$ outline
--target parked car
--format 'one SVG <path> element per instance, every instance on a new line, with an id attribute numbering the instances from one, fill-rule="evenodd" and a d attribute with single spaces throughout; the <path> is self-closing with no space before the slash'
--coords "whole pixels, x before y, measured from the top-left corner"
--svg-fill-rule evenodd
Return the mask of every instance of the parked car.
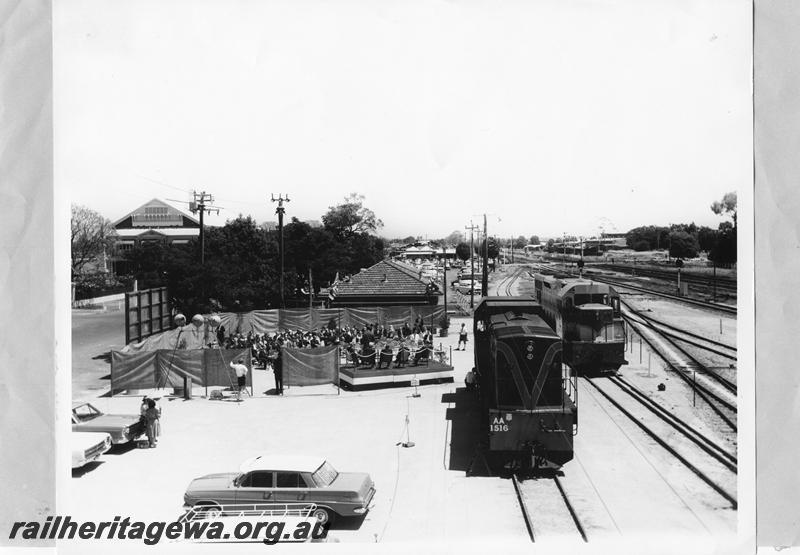
<path id="1" fill-rule="evenodd" d="M 143 434 L 145 430 L 144 424 L 140 419 L 140 414 L 105 414 L 89 403 L 84 403 L 75 406 L 72 410 L 72 431 L 103 432 L 110 434 L 113 444 L 127 443 Z"/>
<path id="2" fill-rule="evenodd" d="M 306 503 L 316 505 L 313 515 L 319 523 L 332 522 L 336 517 L 361 515 L 367 512 L 376 491 L 370 475 L 366 473 L 339 473 L 325 458 L 308 456 L 280 456 L 262 455 L 246 460 L 237 472 L 211 474 L 194 479 L 188 486 L 184 495 L 184 509 L 197 509 L 206 508 L 224 512 L 226 505 L 256 505 L 261 508 L 267 509 L 276 505 Z"/>
<path id="3" fill-rule="evenodd" d="M 72 469 L 81 467 L 95 460 L 101 455 L 106 452 L 111 448 L 112 444 L 111 436 L 107 433 L 95 432 L 77 432 L 73 431 L 70 438 L 72 455 Z"/>
<path id="4" fill-rule="evenodd" d="M 456 288 L 460 293 L 467 295 L 470 293 L 471 288 L 476 294 L 480 294 L 482 290 L 482 286 L 480 281 L 473 281 L 469 279 L 460 280 Z"/>

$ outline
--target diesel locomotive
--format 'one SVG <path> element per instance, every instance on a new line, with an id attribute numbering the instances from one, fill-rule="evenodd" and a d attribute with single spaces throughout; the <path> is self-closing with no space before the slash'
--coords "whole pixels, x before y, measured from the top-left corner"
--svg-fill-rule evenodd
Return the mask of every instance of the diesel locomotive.
<path id="1" fill-rule="evenodd" d="M 597 375 L 616 371 L 627 362 L 625 358 L 626 330 L 620 311 L 620 299 L 618 293 L 609 285 L 584 279 L 561 278 L 535 274 L 535 295 L 543 310 L 543 317 L 563 341 L 563 360 L 579 375 Z"/>
<path id="2" fill-rule="evenodd" d="M 518 297 L 485 297 L 474 312 L 475 363 L 482 405 L 483 424 L 488 432 L 488 461 L 491 467 L 525 471 L 559 467 L 573 458 L 573 436 L 577 431 L 577 386 L 575 374 L 562 364 L 562 341 L 544 319 L 543 307 L 530 296 Z"/>

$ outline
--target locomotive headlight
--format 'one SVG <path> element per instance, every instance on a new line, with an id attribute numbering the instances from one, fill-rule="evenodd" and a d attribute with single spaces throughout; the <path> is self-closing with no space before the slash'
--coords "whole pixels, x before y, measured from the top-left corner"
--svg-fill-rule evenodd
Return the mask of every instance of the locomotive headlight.
<path id="1" fill-rule="evenodd" d="M 532 353 L 534 349 L 534 345 L 532 341 L 528 341 L 526 344 L 526 350 L 528 353 Z"/>
<path id="2" fill-rule="evenodd" d="M 526 357 L 528 360 L 532 360 L 533 358 L 533 354 L 531 353 L 527 353 Z"/>

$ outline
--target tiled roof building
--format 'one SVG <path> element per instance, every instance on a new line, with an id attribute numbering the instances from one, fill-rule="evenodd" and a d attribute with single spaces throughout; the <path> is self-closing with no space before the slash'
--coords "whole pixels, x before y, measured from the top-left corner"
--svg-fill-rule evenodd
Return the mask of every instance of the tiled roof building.
<path id="1" fill-rule="evenodd" d="M 335 299 L 331 302 L 331 307 L 344 306 L 432 305 L 438 304 L 438 296 L 435 288 L 431 286 L 429 279 L 423 278 L 417 270 L 406 265 L 388 260 L 384 260 L 352 276 L 349 281 L 342 281 L 337 284 L 337 291 Z"/>

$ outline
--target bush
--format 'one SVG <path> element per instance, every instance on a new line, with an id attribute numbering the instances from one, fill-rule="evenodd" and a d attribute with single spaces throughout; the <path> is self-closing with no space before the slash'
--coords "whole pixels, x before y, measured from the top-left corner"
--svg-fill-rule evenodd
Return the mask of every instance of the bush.
<path id="1" fill-rule="evenodd" d="M 76 275 L 74 280 L 75 288 L 75 300 L 83 300 L 123 292 L 126 290 L 126 286 L 107 274 L 102 272 L 95 272 Z"/>
<path id="2" fill-rule="evenodd" d="M 633 249 L 638 252 L 640 252 L 650 250 L 650 245 L 648 241 L 644 240 L 640 240 L 633 245 Z"/>
<path id="3" fill-rule="evenodd" d="M 699 251 L 699 245 L 696 238 L 688 233 L 681 231 L 673 232 L 669 235 L 670 242 L 669 255 L 675 258 L 695 258 Z"/>

